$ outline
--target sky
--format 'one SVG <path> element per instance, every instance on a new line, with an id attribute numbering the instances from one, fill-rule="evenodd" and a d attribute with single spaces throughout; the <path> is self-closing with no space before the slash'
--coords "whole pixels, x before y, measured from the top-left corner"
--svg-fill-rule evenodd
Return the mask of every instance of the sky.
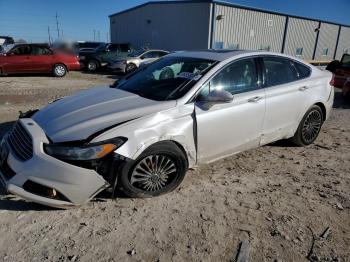
<path id="1" fill-rule="evenodd" d="M 56 12 L 60 34 L 64 39 L 92 41 L 93 40 L 105 42 L 109 40 L 109 22 L 108 15 L 130 8 L 149 1 L 143 0 L 62 0 L 58 1 L 48 0 L 0 0 L 0 35 L 8 35 L 12 36 L 16 39 L 22 39 L 32 42 L 48 42 L 48 28 L 50 28 L 51 37 L 55 40 L 58 36 L 56 22 Z M 257 0 L 226 0 L 226 2 L 231 2 L 237 4 L 295 15 L 330 21 L 338 23 L 350 25 L 350 0 Z"/>

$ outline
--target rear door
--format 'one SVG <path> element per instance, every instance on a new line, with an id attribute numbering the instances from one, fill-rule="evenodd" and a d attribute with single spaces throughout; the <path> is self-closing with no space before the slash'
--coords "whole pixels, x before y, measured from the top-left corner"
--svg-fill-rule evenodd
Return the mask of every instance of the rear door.
<path id="1" fill-rule="evenodd" d="M 31 53 L 30 58 L 32 66 L 31 67 L 31 71 L 34 72 L 51 72 L 53 64 L 54 58 L 53 52 L 48 48 L 40 46 L 32 45 L 31 48 Z"/>
<path id="2" fill-rule="evenodd" d="M 24 73 L 31 72 L 31 61 L 30 57 L 31 49 L 29 45 L 21 45 L 15 47 L 6 54 L 6 57 L 5 62 L 3 66 L 3 71 L 6 73 Z"/>
<path id="3" fill-rule="evenodd" d="M 261 58 L 261 62 L 263 63 L 264 79 L 263 84 L 265 88 L 266 96 L 266 111 L 263 129 L 263 134 L 261 143 L 264 144 L 288 137 L 293 135 L 299 124 L 300 118 L 305 112 L 308 102 L 308 97 L 312 85 L 311 78 L 307 79 L 311 72 L 311 69 L 287 58 L 275 56 L 266 56 Z"/>

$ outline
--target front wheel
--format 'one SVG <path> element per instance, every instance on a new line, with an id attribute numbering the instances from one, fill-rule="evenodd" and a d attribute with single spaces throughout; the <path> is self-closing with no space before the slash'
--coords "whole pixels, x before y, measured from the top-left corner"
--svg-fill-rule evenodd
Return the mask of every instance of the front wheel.
<path id="1" fill-rule="evenodd" d="M 322 126 L 324 118 L 322 111 L 320 107 L 316 105 L 314 105 L 307 111 L 299 125 L 299 126 L 292 140 L 296 145 L 301 146 L 305 146 L 309 145 L 315 141 L 318 136 Z"/>
<path id="2" fill-rule="evenodd" d="M 62 77 L 66 75 L 67 71 L 66 67 L 64 66 L 66 65 L 60 64 L 56 64 L 53 69 L 53 75 L 56 77 Z"/>
<path id="3" fill-rule="evenodd" d="M 99 65 L 98 61 L 94 60 L 89 60 L 87 64 L 87 67 L 88 71 L 96 71 L 98 69 Z"/>
<path id="4" fill-rule="evenodd" d="M 130 63 L 126 65 L 126 69 L 125 70 L 126 74 L 128 74 L 134 72 L 137 68 L 137 66 L 135 64 L 131 63 Z"/>
<path id="5" fill-rule="evenodd" d="M 174 142 L 161 142 L 148 148 L 134 161 L 127 163 L 121 171 L 118 182 L 122 188 L 123 191 L 130 197 L 151 197 L 161 195 L 172 191 L 178 187 L 182 181 L 187 170 L 187 160 L 181 149 Z"/>

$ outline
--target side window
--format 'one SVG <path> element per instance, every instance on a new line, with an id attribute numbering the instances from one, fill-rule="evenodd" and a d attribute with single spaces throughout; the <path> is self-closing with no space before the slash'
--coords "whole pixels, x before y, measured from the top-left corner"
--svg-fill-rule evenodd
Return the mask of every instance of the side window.
<path id="1" fill-rule="evenodd" d="M 17 55 L 30 55 L 31 51 L 31 50 L 30 46 L 26 45 L 21 46 L 17 47 L 12 50 L 11 51 L 10 53 Z"/>
<path id="2" fill-rule="evenodd" d="M 160 51 L 157 52 L 159 58 L 160 57 L 161 57 L 168 54 L 168 53 Z"/>
<path id="3" fill-rule="evenodd" d="M 112 44 L 108 47 L 109 51 L 113 52 L 118 51 L 119 51 L 120 47 L 120 46 L 116 44 Z"/>
<path id="4" fill-rule="evenodd" d="M 157 58 L 159 57 L 158 52 L 153 52 L 152 51 L 145 53 L 142 57 L 143 59 L 152 58 Z"/>
<path id="5" fill-rule="evenodd" d="M 257 73 L 256 66 L 254 59 L 246 59 L 239 61 L 227 66 L 215 76 L 213 78 L 209 83 L 209 91 L 218 90 L 225 90 L 229 92 L 234 95 L 235 94 L 252 91 L 258 89 L 258 77 Z M 207 92 L 206 90 L 202 92 Z"/>
<path id="6" fill-rule="evenodd" d="M 299 79 L 298 77 L 298 73 L 290 60 L 286 58 L 272 57 L 264 57 L 263 59 L 265 70 L 265 86 L 267 87 L 279 85 L 295 81 Z"/>
<path id="7" fill-rule="evenodd" d="M 311 72 L 310 68 L 297 62 L 294 62 L 294 64 L 295 66 L 298 71 L 299 75 L 299 79 L 301 79 L 306 78 L 310 76 Z"/>
<path id="8" fill-rule="evenodd" d="M 123 52 L 130 52 L 131 50 L 131 46 L 130 48 L 129 44 L 121 44 L 120 47 L 120 51 Z"/>
<path id="9" fill-rule="evenodd" d="M 31 50 L 31 54 L 34 55 L 47 55 L 51 54 L 50 50 L 44 47 L 36 46 L 32 46 Z"/>

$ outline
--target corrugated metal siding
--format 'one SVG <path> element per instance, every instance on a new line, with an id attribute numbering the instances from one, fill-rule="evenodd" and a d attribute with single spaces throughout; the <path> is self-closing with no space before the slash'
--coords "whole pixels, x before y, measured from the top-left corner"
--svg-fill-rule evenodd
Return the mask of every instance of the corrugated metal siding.
<path id="1" fill-rule="evenodd" d="M 325 23 L 321 23 L 316 51 L 315 60 L 332 60 L 334 55 L 339 27 L 339 26 L 332 24 Z M 326 55 L 326 49 L 328 49 L 328 53 Z"/>
<path id="2" fill-rule="evenodd" d="M 297 57 L 307 60 L 312 60 L 316 39 L 316 34 L 315 30 L 318 26 L 319 23 L 317 21 L 313 21 L 294 18 L 289 18 L 288 29 L 286 38 L 285 49 L 284 53 L 289 55 L 296 56 L 296 52 L 297 48 L 303 48 L 302 55 Z"/>
<path id="3" fill-rule="evenodd" d="M 340 60 L 342 56 L 346 51 L 350 54 L 350 27 L 344 27 L 342 26 L 341 28 L 339 40 L 336 57 L 337 60 Z"/>
<path id="4" fill-rule="evenodd" d="M 210 18 L 210 3 L 168 3 L 158 4 L 151 4 L 117 15 L 110 17 L 111 38 L 112 42 L 128 42 L 138 47 L 148 46 L 152 48 L 156 48 L 174 51 L 179 50 L 204 49 L 208 48 L 208 41 Z"/>
<path id="5" fill-rule="evenodd" d="M 237 8 L 217 4 L 215 10 L 215 18 L 219 15 L 223 15 L 223 20 L 215 20 L 214 35 L 213 43 L 218 42 L 223 42 L 223 48 L 231 48 L 235 45 L 239 44 L 238 48 L 241 49 L 257 50 L 266 47 L 270 46 L 270 51 L 279 52 L 281 51 L 285 22 L 286 18 L 284 16 Z"/>

